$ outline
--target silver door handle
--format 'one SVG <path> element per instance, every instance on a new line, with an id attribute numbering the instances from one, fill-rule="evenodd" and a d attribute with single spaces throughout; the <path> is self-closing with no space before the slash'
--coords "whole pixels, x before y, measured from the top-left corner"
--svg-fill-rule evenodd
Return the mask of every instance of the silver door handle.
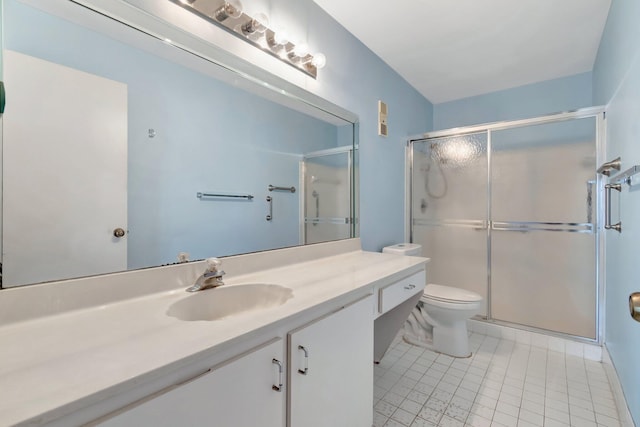
<path id="1" fill-rule="evenodd" d="M 279 392 L 283 391 L 282 390 L 283 384 L 283 366 L 282 362 L 274 358 L 272 360 L 272 364 L 276 364 L 278 367 L 278 378 L 277 385 L 272 385 L 272 390 Z"/>
<path id="2" fill-rule="evenodd" d="M 309 353 L 307 349 L 303 346 L 299 344 L 298 349 L 304 352 L 304 369 L 298 369 L 298 373 L 302 374 L 303 375 L 307 375 L 308 371 L 308 363 Z"/>
<path id="3" fill-rule="evenodd" d="M 605 225 L 604 227 L 606 230 L 613 229 L 621 233 L 621 221 L 615 224 L 611 224 L 611 190 L 613 189 L 621 193 L 621 188 L 622 188 L 621 184 L 605 184 Z"/>

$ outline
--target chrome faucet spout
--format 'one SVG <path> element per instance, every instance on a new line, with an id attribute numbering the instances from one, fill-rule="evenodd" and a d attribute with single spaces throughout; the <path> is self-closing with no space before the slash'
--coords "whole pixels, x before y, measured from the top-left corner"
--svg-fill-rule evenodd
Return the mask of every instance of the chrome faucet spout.
<path id="1" fill-rule="evenodd" d="M 208 268 L 203 274 L 198 277 L 193 285 L 186 289 L 187 292 L 195 292 L 218 287 L 224 285 L 222 278 L 226 273 L 220 269 L 221 263 L 217 258 L 209 258 L 207 261 Z"/>

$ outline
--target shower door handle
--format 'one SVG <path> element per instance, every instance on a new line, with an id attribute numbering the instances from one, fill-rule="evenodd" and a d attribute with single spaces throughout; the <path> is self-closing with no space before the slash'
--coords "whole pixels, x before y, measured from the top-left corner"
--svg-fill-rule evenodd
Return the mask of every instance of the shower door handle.
<path id="1" fill-rule="evenodd" d="M 613 229 L 621 233 L 621 221 L 615 224 L 611 224 L 611 190 L 613 189 L 621 193 L 621 184 L 605 184 L 605 223 L 604 227 L 606 230 Z"/>

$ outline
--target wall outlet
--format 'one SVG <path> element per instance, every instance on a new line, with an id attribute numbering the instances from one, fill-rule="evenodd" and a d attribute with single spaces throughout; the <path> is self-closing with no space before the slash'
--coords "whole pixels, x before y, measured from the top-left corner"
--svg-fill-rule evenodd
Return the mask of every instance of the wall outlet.
<path id="1" fill-rule="evenodd" d="M 388 111 L 387 106 L 385 102 L 378 100 L 378 135 L 383 136 L 388 136 L 388 127 L 387 123 Z"/>

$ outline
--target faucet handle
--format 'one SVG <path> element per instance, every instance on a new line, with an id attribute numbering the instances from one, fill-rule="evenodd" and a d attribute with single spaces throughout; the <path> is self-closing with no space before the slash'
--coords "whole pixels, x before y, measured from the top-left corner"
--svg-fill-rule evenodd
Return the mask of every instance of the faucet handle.
<path id="1" fill-rule="evenodd" d="M 222 264 L 222 262 L 217 258 L 213 257 L 211 258 L 207 258 L 206 261 L 207 265 L 207 269 L 206 270 L 210 272 L 214 272 L 219 270 Z"/>

